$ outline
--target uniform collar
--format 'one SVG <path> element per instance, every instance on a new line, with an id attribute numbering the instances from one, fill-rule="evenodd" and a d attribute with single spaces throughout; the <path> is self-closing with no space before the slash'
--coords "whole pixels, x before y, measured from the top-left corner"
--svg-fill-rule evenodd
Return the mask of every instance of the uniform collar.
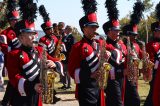
<path id="1" fill-rule="evenodd" d="M 83 39 L 84 39 L 90 44 L 94 43 L 92 42 L 96 40 L 92 39 L 88 39 L 84 34 Z"/>
<path id="2" fill-rule="evenodd" d="M 52 36 L 53 35 L 46 34 L 46 36 L 48 39 L 52 39 L 51 35 Z"/>
<path id="3" fill-rule="evenodd" d="M 27 52 L 31 53 L 35 52 L 35 49 L 33 47 L 29 47 L 22 45 L 21 44 L 21 49 Z"/>
<path id="4" fill-rule="evenodd" d="M 108 37 L 107 37 L 106 41 L 111 44 L 116 44 L 117 42 L 117 40 L 115 40 L 115 41 Z"/>

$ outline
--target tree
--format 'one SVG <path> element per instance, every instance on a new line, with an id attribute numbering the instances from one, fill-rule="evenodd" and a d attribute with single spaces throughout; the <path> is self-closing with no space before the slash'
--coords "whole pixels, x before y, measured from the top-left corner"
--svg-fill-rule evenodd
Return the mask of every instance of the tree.
<path id="1" fill-rule="evenodd" d="M 82 38 L 82 36 L 76 27 L 73 27 L 73 29 L 72 33 L 76 41 L 76 42 L 81 40 Z"/>
<path id="2" fill-rule="evenodd" d="M 138 27 L 139 30 L 138 31 L 141 41 L 142 40 L 146 42 L 148 42 L 148 40 L 151 36 L 151 32 L 150 27 L 151 23 L 152 23 L 156 20 L 155 17 L 155 13 L 153 12 L 151 12 L 151 10 L 153 6 L 153 2 L 150 0 L 143 0 L 144 6 L 145 4 L 145 9 L 144 13 L 147 13 L 148 11 L 149 14 L 146 18 L 145 20 L 145 15 L 139 24 Z M 129 18 L 131 13 L 130 13 L 125 17 L 120 20 L 120 21 L 121 26 L 123 26 L 128 23 L 129 23 Z M 139 0 L 134 0 L 137 1 L 141 1 Z M 127 0 L 129 1 L 131 0 Z"/>
<path id="3" fill-rule="evenodd" d="M 7 27 L 8 27 L 8 22 L 6 17 L 6 13 L 7 9 L 6 10 L 7 5 L 7 1 L 9 0 L 4 0 L 4 1 L 0 3 L 0 32 Z"/>

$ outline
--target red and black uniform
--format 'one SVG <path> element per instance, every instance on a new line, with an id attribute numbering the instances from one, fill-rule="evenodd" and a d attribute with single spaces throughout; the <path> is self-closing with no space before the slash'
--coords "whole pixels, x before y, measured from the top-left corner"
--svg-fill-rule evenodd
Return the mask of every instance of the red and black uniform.
<path id="1" fill-rule="evenodd" d="M 155 64 L 153 70 L 151 83 L 150 81 L 150 90 L 146 100 L 144 106 L 154 106 L 153 103 L 153 99 L 154 97 L 153 92 L 155 92 L 154 89 L 156 90 L 156 88 L 157 90 L 159 85 L 154 85 L 157 83 L 153 83 L 158 81 L 155 81 L 155 79 L 156 75 L 157 77 L 158 66 L 160 63 L 158 59 L 158 52 L 160 49 L 160 42 L 156 40 L 154 40 L 150 42 L 146 45 L 146 50 L 148 54 L 149 52 L 149 57 L 151 61 Z"/>
<path id="2" fill-rule="evenodd" d="M 21 44 L 16 36 L 14 29 L 11 27 L 10 27 L 6 29 L 1 33 L 0 37 L 2 37 L 3 41 L 4 42 L 0 42 L 0 46 L 2 51 L 4 53 L 5 67 L 7 64 L 7 56 L 8 52 L 15 49 L 20 47 L 21 45 Z M 4 105 L 8 103 L 9 101 L 10 103 L 10 98 L 12 94 L 12 90 L 13 88 L 10 83 L 11 82 L 8 82 L 5 94 L 3 98 L 2 102 Z"/>
<path id="3" fill-rule="evenodd" d="M 52 56 L 56 47 L 56 46 L 58 42 L 58 40 L 56 36 L 52 35 L 46 35 L 42 37 L 41 37 L 39 41 L 40 45 L 42 43 L 46 45 L 47 51 L 48 54 Z"/>
<path id="4" fill-rule="evenodd" d="M 125 93 L 124 106 L 140 106 L 140 97 L 138 93 L 138 88 L 137 90 L 138 86 L 138 81 L 136 84 L 131 81 L 128 80 L 126 76 L 125 81 L 126 81 L 125 84 Z M 133 60 L 136 59 L 141 59 L 142 57 L 142 51 L 139 46 L 137 42 L 134 40 L 135 41 L 131 41 L 131 52 Z"/>
<path id="5" fill-rule="evenodd" d="M 0 37 L 1 36 L 3 38 L 4 42 L 0 42 L 0 47 L 3 49 L 1 49 L 5 56 L 5 65 L 7 63 L 6 58 L 8 52 L 16 48 L 18 48 L 22 45 L 21 44 L 16 36 L 14 29 L 11 27 L 10 27 L 6 29 L 1 33 Z"/>
<path id="6" fill-rule="evenodd" d="M 46 45 L 47 51 L 48 54 L 53 57 L 54 51 L 55 50 L 58 43 L 58 40 L 56 36 L 54 35 L 46 35 L 42 37 L 41 37 L 39 41 L 40 45 L 41 43 L 45 45 Z M 62 51 L 66 51 L 66 49 L 64 43 L 61 44 L 62 47 Z"/>
<path id="7" fill-rule="evenodd" d="M 38 106 L 42 106 L 42 103 L 40 97 L 39 99 L 39 95 L 34 89 L 35 84 L 40 82 L 39 78 L 40 72 L 40 62 L 43 48 L 42 47 L 30 48 L 23 46 L 18 49 L 12 51 L 8 53 L 8 55 L 7 59 L 8 63 L 7 66 L 9 79 L 11 84 L 14 88 L 14 94 L 12 98 L 11 105 L 16 106 L 33 106 L 31 105 Z M 55 58 L 50 57 L 52 56 L 47 55 L 47 59 L 54 61 L 56 65 L 56 68 L 57 70 L 62 69 L 62 64 Z"/>
<path id="8" fill-rule="evenodd" d="M 15 48 L 19 48 L 21 44 L 20 43 L 17 37 L 16 36 L 16 35 L 13 28 L 11 27 L 8 28 L 2 32 L 0 36 L 3 36 L 4 40 L 4 43 L 0 43 L 1 49 L 2 47 L 2 51 L 5 55 L 8 51 L 15 49 Z"/>
<path id="9" fill-rule="evenodd" d="M 105 89 L 106 95 L 106 105 L 109 106 L 123 106 L 123 98 L 122 94 L 123 92 L 122 87 L 123 89 L 123 83 L 124 75 L 123 75 L 125 67 L 125 63 L 126 47 L 123 43 L 124 42 L 120 40 L 118 41 L 114 41 L 112 40 L 108 37 L 106 41 L 106 50 L 110 51 L 111 55 L 111 56 L 108 61 L 112 66 L 112 69 L 110 71 L 109 77 L 106 90 Z"/>
<path id="10" fill-rule="evenodd" d="M 82 106 L 98 106 L 99 94 L 99 88 L 95 78 L 91 78 L 91 74 L 98 70 L 99 64 L 99 57 L 98 57 L 100 42 L 97 40 L 90 40 L 85 37 L 85 35 L 84 34 L 84 38 L 80 41 L 73 45 L 69 56 L 68 66 L 68 70 L 71 77 L 75 80 L 76 84 L 76 96 L 79 101 L 79 105 Z"/>

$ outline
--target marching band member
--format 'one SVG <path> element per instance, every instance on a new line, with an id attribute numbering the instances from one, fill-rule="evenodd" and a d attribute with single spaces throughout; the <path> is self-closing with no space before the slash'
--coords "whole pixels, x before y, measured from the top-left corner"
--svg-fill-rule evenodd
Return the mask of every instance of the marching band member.
<path id="1" fill-rule="evenodd" d="M 118 11 L 116 7 L 116 1 L 114 0 L 106 0 L 105 7 L 106 7 L 108 11 L 109 21 L 103 24 L 103 29 L 107 37 L 106 44 L 106 50 L 110 52 L 111 54 L 111 55 L 108 61 L 112 66 L 112 68 L 110 71 L 110 73 L 108 81 L 106 91 L 105 89 L 106 95 L 106 105 L 109 106 L 123 106 L 123 83 L 124 75 L 123 75 L 125 67 L 125 61 L 126 51 L 126 47 L 123 42 L 119 39 L 120 29 L 120 25 L 118 19 Z"/>
<path id="2" fill-rule="evenodd" d="M 41 27 L 45 33 L 46 35 L 41 37 L 39 41 L 39 44 L 44 44 L 46 47 L 47 53 L 51 56 L 55 58 L 55 55 L 54 57 L 56 48 L 58 46 L 58 42 L 59 42 L 56 36 L 54 35 L 53 34 L 53 28 L 52 23 L 49 17 L 48 13 L 47 13 L 45 8 L 44 5 L 42 5 L 39 7 L 39 11 L 43 18 L 44 22 L 41 26 Z M 57 103 L 55 102 L 60 101 L 60 98 L 56 97 L 55 94 L 56 96 L 56 92 L 54 89 L 53 103 Z M 64 75 L 63 73 L 62 71 L 62 75 Z M 64 48 L 66 47 L 64 46 L 63 46 Z"/>
<path id="3" fill-rule="evenodd" d="M 0 35 L 1 39 L 0 43 L 1 51 L 3 52 L 4 56 L 4 64 L 5 62 L 4 66 L 4 68 L 7 63 L 6 56 L 7 58 L 7 53 L 12 50 L 16 48 L 19 48 L 21 44 L 20 43 L 17 37 L 16 36 L 14 27 L 16 23 L 17 23 L 20 18 L 19 11 L 17 10 L 17 6 L 18 6 L 16 2 L 17 1 L 12 0 L 8 0 L 8 3 L 7 8 L 9 12 L 8 12 L 6 16 L 7 16 L 7 19 L 9 23 L 10 27 L 9 27 L 3 31 L 2 32 Z M 10 97 L 12 94 L 12 85 L 11 87 L 10 82 L 8 82 L 4 96 L 2 101 L 2 105 L 7 105 L 10 101 Z"/>
<path id="4" fill-rule="evenodd" d="M 160 51 L 160 23 L 159 25 L 160 21 L 160 2 L 159 2 L 156 7 L 156 15 L 157 19 L 159 20 L 151 24 L 151 30 L 153 34 L 152 39 L 152 41 L 148 42 L 146 46 L 146 50 L 149 54 L 150 60 L 155 64 L 153 69 L 152 80 L 150 82 L 150 90 L 148 95 L 144 104 L 144 106 L 158 106 L 159 104 L 157 105 L 152 102 L 154 101 L 158 101 L 155 103 L 158 103 L 159 99 L 158 97 L 157 99 L 155 98 L 159 96 L 158 95 L 159 90 L 158 93 L 157 90 L 159 89 L 157 83 L 159 83 L 158 80 L 159 82 L 158 78 L 155 77 L 159 75 L 158 66 L 160 63 L 158 59 L 158 54 L 159 52 L 157 51 Z M 154 98 L 155 100 L 152 99 Z M 157 96 L 155 96 L 156 94 Z"/>
<path id="5" fill-rule="evenodd" d="M 42 36 L 39 41 L 40 45 L 42 43 L 46 45 L 47 49 L 47 53 L 51 55 L 52 57 L 54 55 L 54 51 L 58 42 L 58 40 L 56 36 L 54 35 L 53 34 L 53 28 L 52 23 L 45 9 L 44 5 L 42 5 L 39 7 L 39 11 L 43 18 L 44 22 L 41 26 L 41 27 L 45 33 L 45 36 Z"/>
<path id="6" fill-rule="evenodd" d="M 18 38 L 22 45 L 18 48 L 8 53 L 7 59 L 8 65 L 7 63 L 8 74 L 10 82 L 14 89 L 14 95 L 12 95 L 12 99 L 11 104 L 13 106 L 42 106 L 42 102 L 41 100 L 40 93 L 42 93 L 43 88 L 39 78 L 40 74 L 40 63 L 42 55 L 43 47 L 38 46 L 34 48 L 34 40 L 37 33 L 36 34 L 34 23 L 34 18 L 36 18 L 36 12 L 37 8 L 36 3 L 32 3 L 34 1 L 22 0 L 20 2 L 20 8 L 23 13 L 23 20 L 19 22 L 15 25 L 15 31 Z M 52 56 L 47 55 L 46 65 L 50 68 L 62 69 L 62 64 L 55 58 L 50 57 Z M 31 11 L 32 8 L 32 12 L 28 13 L 27 11 Z"/>
<path id="7" fill-rule="evenodd" d="M 131 17 L 130 24 L 126 25 L 122 28 L 123 34 L 123 35 L 127 37 L 127 38 L 125 43 L 127 47 L 127 68 L 125 73 L 126 77 L 125 79 L 126 83 L 125 92 L 124 106 L 140 106 L 140 98 L 138 92 L 137 85 L 138 87 L 138 75 L 139 71 L 138 62 L 142 57 L 142 51 L 139 46 L 136 40 L 138 34 L 138 30 L 137 25 L 140 21 L 142 17 L 142 13 L 144 10 L 144 4 L 142 2 L 138 1 L 137 1 L 134 6 L 133 9 L 133 14 L 132 12 Z"/>
<path id="8" fill-rule="evenodd" d="M 96 12 L 97 8 L 96 9 L 97 2 L 94 0 L 82 0 L 83 7 L 85 14 L 79 21 L 79 23 L 81 30 L 83 33 L 84 34 L 82 40 L 81 40 L 73 45 L 69 56 L 68 66 L 68 70 L 71 77 L 75 80 L 76 86 L 76 97 L 78 100 L 80 106 L 99 106 L 99 88 L 97 82 L 95 78 L 92 78 L 92 76 L 97 70 L 99 66 L 98 51 L 99 42 L 97 39 L 96 41 L 94 40 L 95 34 L 96 31 L 99 26 L 97 22 Z"/>

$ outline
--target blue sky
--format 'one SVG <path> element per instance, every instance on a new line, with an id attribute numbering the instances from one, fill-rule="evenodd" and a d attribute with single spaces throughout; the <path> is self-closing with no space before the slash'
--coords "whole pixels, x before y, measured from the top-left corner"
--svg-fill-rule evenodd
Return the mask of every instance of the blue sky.
<path id="1" fill-rule="evenodd" d="M 38 0 L 38 6 L 42 5 L 43 4 L 46 8 L 47 12 L 50 13 L 49 15 L 52 22 L 52 23 L 56 22 L 56 23 L 61 21 L 65 22 L 66 25 L 70 25 L 76 27 L 80 32 L 79 24 L 79 20 L 83 15 L 84 17 L 83 9 L 80 7 L 82 7 L 81 0 Z M 100 26 L 98 30 L 99 33 L 102 34 L 104 33 L 102 29 L 102 26 L 104 22 L 108 21 L 108 19 L 106 9 L 104 6 L 105 0 L 97 0 L 98 4 L 98 8 L 97 12 L 98 22 Z M 126 16 L 129 12 L 130 11 L 132 11 L 133 5 L 135 0 L 129 0 L 131 1 L 123 0 L 118 0 L 117 7 L 119 11 L 119 19 L 120 19 Z M 36 28 L 37 30 L 41 30 L 41 28 L 40 26 L 43 22 L 42 18 L 38 13 L 37 21 L 36 19 L 35 25 L 36 23 Z M 154 4 L 157 4 L 158 2 L 158 0 L 152 0 Z"/>

